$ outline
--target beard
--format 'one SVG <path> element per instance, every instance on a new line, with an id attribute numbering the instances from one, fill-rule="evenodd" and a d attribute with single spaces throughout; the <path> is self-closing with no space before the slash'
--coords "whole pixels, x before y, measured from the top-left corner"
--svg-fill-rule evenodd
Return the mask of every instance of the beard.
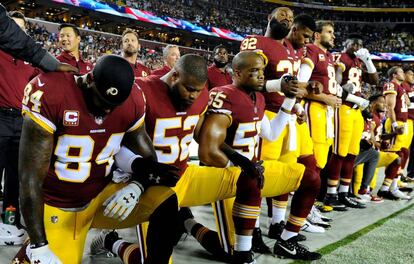
<path id="1" fill-rule="evenodd" d="M 174 105 L 178 111 L 184 111 L 190 106 L 192 106 L 187 103 L 187 101 L 181 98 L 178 91 L 179 88 L 175 86 L 173 86 L 168 92 L 171 98 Z"/>
<path id="2" fill-rule="evenodd" d="M 138 50 L 133 48 L 134 47 L 129 47 L 124 50 L 123 51 L 126 56 L 130 57 L 138 53 Z"/>
<path id="3" fill-rule="evenodd" d="M 227 62 L 223 62 L 215 59 L 213 59 L 215 65 L 219 68 L 224 68 L 227 64 Z"/>
<path id="4" fill-rule="evenodd" d="M 276 20 L 277 19 L 273 17 L 270 21 L 269 24 L 270 29 L 272 38 L 277 39 L 275 40 L 280 40 L 284 38 L 288 35 L 289 31 L 288 27 L 285 25 Z"/>
<path id="5" fill-rule="evenodd" d="M 324 40 L 320 42 L 321 45 L 327 49 L 330 49 L 334 47 L 333 45 L 332 45 L 327 41 Z"/>

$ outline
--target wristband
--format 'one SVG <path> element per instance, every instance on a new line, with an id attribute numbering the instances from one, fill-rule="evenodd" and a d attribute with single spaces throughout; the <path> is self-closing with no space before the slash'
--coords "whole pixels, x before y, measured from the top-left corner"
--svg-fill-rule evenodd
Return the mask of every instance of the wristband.
<path id="1" fill-rule="evenodd" d="M 281 92 L 281 79 L 276 79 L 274 80 L 270 80 L 266 81 L 265 88 L 267 92 Z"/>
<path id="2" fill-rule="evenodd" d="M 300 114 L 304 112 L 304 108 L 303 107 L 300 103 L 296 103 L 294 106 L 294 108 L 298 114 Z"/>
<path id="3" fill-rule="evenodd" d="M 392 126 L 394 129 L 398 127 L 398 124 L 395 120 L 392 124 Z"/>
<path id="4" fill-rule="evenodd" d="M 281 108 L 282 108 L 290 112 L 294 106 L 296 102 L 296 99 L 295 98 L 291 98 L 285 97 L 285 98 L 281 106 Z"/>

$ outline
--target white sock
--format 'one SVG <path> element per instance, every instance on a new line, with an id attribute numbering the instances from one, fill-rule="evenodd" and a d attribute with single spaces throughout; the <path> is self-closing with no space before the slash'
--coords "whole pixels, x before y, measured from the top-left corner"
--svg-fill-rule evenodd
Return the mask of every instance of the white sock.
<path id="1" fill-rule="evenodd" d="M 397 188 L 398 190 L 398 182 L 399 178 L 398 180 L 399 177 L 395 178 L 394 178 L 389 189 L 390 189 L 391 192 L 396 190 Z"/>
<path id="2" fill-rule="evenodd" d="M 348 193 L 349 189 L 349 184 L 348 186 L 340 184 L 339 189 L 339 191 L 337 192 L 342 193 L 343 192 Z"/>
<path id="3" fill-rule="evenodd" d="M 298 233 L 289 231 L 285 229 L 284 229 L 281 235 L 281 238 L 286 241 L 287 240 L 293 237 L 298 235 Z"/>
<path id="4" fill-rule="evenodd" d="M 330 194 L 337 194 L 337 187 L 327 187 L 327 193 Z"/>
<path id="5" fill-rule="evenodd" d="M 121 240 L 117 240 L 116 243 L 115 241 L 112 247 L 112 253 L 117 254 L 115 255 L 119 255 L 118 251 L 120 247 L 122 244 L 127 242 L 127 241 L 120 239 Z"/>
<path id="6" fill-rule="evenodd" d="M 237 251 L 250 251 L 252 246 L 252 236 L 240 235 L 235 234 L 235 241 L 234 250 Z"/>
<path id="7" fill-rule="evenodd" d="M 257 217 L 255 225 L 255 228 L 260 228 L 260 221 L 259 217 Z"/>
<path id="8" fill-rule="evenodd" d="M 195 224 L 196 226 L 197 222 L 192 218 L 190 218 L 184 221 L 184 226 L 188 234 L 191 234 L 191 231 Z"/>
<path id="9" fill-rule="evenodd" d="M 274 224 L 281 223 L 279 222 L 284 221 L 286 213 L 286 208 L 277 208 L 273 206 L 272 207 L 272 218 L 271 223 Z"/>
<path id="10" fill-rule="evenodd" d="M 383 185 L 380 187 L 381 192 L 382 191 L 389 191 L 389 186 Z"/>

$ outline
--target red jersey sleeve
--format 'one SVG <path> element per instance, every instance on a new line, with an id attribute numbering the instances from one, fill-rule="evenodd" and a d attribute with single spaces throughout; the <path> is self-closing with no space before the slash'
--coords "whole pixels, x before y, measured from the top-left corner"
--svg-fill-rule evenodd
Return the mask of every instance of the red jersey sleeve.
<path id="1" fill-rule="evenodd" d="M 226 87 L 216 87 L 218 88 L 213 88 L 209 93 L 209 102 L 208 111 L 210 112 L 217 113 L 221 113 L 227 115 L 231 120 L 232 118 L 232 102 L 230 98 L 231 97 L 231 93 L 230 89 L 226 89 Z"/>
<path id="2" fill-rule="evenodd" d="M 383 93 L 384 95 L 389 94 L 397 94 L 397 91 L 395 85 L 391 82 L 387 83 L 385 83 L 383 89 Z"/>
<path id="3" fill-rule="evenodd" d="M 62 78 L 55 78 L 60 76 L 64 73 L 45 73 L 36 77 L 29 83 L 27 85 L 24 90 L 24 96 L 22 102 L 22 114 L 28 116 L 39 125 L 47 131 L 53 134 L 56 130 L 59 123 L 60 125 L 62 116 L 60 113 L 62 104 L 64 97 L 64 88 L 61 83 L 56 80 L 62 80 Z M 65 74 L 65 78 L 73 78 L 73 75 Z"/>
<path id="4" fill-rule="evenodd" d="M 306 52 L 305 56 L 302 61 L 304 63 L 308 64 L 311 68 L 313 70 L 315 66 L 318 62 L 318 50 L 315 45 L 311 44 L 310 44 L 306 46 Z"/>

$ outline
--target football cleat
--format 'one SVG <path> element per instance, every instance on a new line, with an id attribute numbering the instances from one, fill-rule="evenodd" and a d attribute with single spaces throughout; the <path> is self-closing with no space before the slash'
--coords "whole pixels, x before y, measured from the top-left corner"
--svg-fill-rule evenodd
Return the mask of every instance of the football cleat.
<path id="1" fill-rule="evenodd" d="M 308 261 L 320 259 L 321 258 L 321 254 L 314 252 L 309 251 L 309 250 L 306 246 L 299 244 L 296 236 L 287 240 L 279 239 L 276 242 L 274 246 L 274 254 L 281 258 L 288 258 L 304 260 L 308 260 Z"/>
<path id="2" fill-rule="evenodd" d="M 285 226 L 285 222 L 283 221 L 279 222 L 281 223 L 271 224 L 269 227 L 268 237 L 272 239 L 279 239 L 283 231 Z M 300 241 L 304 241 L 306 240 L 306 236 L 302 235 L 303 234 L 298 234 L 297 236 L 297 240 Z"/>
<path id="3" fill-rule="evenodd" d="M 333 211 L 333 207 L 326 205 L 322 204 L 324 203 L 317 201 L 314 204 L 314 205 L 319 211 L 324 213 Z"/>
<path id="4" fill-rule="evenodd" d="M 366 208 L 366 205 L 363 203 L 359 202 L 355 199 L 351 197 L 348 196 L 348 193 L 344 192 L 342 192 L 338 194 L 338 198 L 339 202 L 345 205 L 345 206 L 353 208 L 357 208 L 361 209 Z"/>
<path id="5" fill-rule="evenodd" d="M 253 232 L 252 245 L 252 251 L 257 253 L 266 254 L 270 254 L 272 253 L 269 247 L 264 243 L 262 235 L 260 228 L 254 228 Z"/>
<path id="6" fill-rule="evenodd" d="M 178 213 L 178 225 L 177 232 L 174 244 L 175 245 L 178 243 L 181 238 L 183 234 L 187 234 L 187 231 L 184 224 L 187 219 L 194 219 L 194 217 L 189 207 L 181 207 Z"/>
<path id="7" fill-rule="evenodd" d="M 27 237 L 27 233 L 24 229 L 20 229 L 14 225 L 4 224 L 5 223 L 0 223 L 0 245 L 19 245 L 23 244 L 23 243 Z"/>
<path id="8" fill-rule="evenodd" d="M 118 234 L 114 229 L 113 231 L 107 230 L 103 230 L 95 237 L 94 237 L 91 243 L 90 248 L 90 253 L 93 255 L 103 254 L 106 253 L 107 257 L 114 257 L 117 255 L 112 252 L 112 249 L 113 245 L 116 241 L 121 239 Z"/>
<path id="9" fill-rule="evenodd" d="M 411 196 L 407 195 L 399 190 L 400 189 L 397 189 L 393 191 L 390 191 L 391 195 L 392 195 L 397 198 L 403 200 L 411 200 L 412 198 Z"/>
<path id="10" fill-rule="evenodd" d="M 325 201 L 324 199 L 324 204 L 330 206 L 336 211 L 346 211 L 348 210 L 345 205 L 339 202 L 338 199 L 338 195 L 336 194 L 326 194 Z"/>
<path id="11" fill-rule="evenodd" d="M 395 196 L 388 190 L 379 190 L 377 193 L 378 197 L 380 197 L 384 199 L 391 200 L 398 200 L 399 198 Z"/>
<path id="12" fill-rule="evenodd" d="M 301 231 L 303 231 L 311 233 L 324 233 L 325 231 L 326 230 L 322 227 L 317 225 L 312 224 L 310 221 L 306 220 L 304 225 L 301 227 Z"/>
<path id="13" fill-rule="evenodd" d="M 231 263 L 234 264 L 255 264 L 256 262 L 253 257 L 254 255 L 252 251 L 234 251 L 233 256 Z"/>
<path id="14" fill-rule="evenodd" d="M 314 206 L 311 211 L 307 217 L 307 221 L 311 224 L 320 226 L 324 228 L 330 228 L 331 226 L 328 222 L 324 221 L 318 212 L 315 211 L 317 210 Z"/>

